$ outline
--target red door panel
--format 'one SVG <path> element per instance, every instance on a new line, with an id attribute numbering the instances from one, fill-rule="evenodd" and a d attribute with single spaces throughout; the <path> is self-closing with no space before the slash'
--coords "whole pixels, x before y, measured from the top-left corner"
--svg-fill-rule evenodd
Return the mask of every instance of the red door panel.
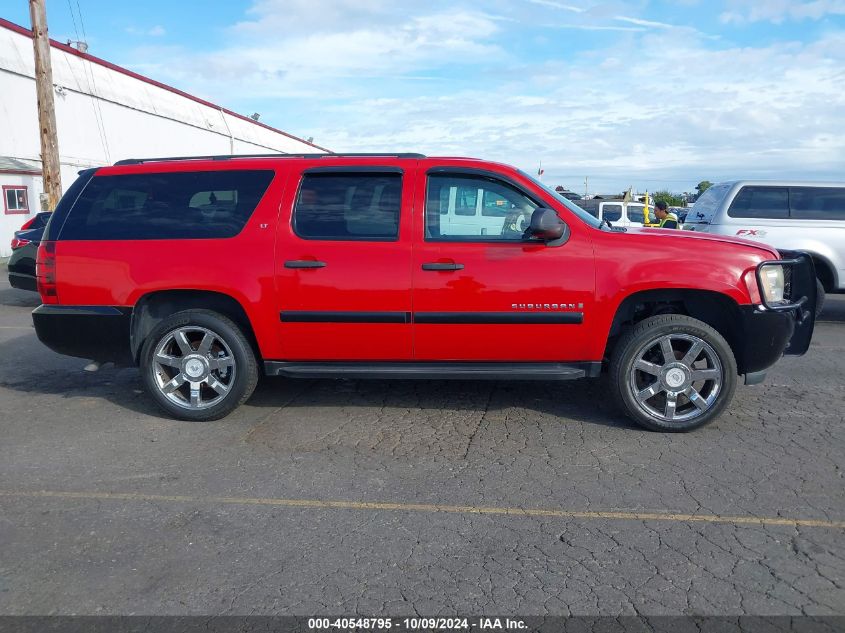
<path id="1" fill-rule="evenodd" d="M 371 229 L 370 223 L 379 221 L 380 203 L 389 195 L 383 185 L 368 188 L 342 183 L 346 195 L 331 196 L 330 185 L 311 183 L 294 174 L 283 201 L 277 236 L 276 265 L 281 360 L 323 360 L 327 361 L 364 360 L 410 360 L 412 355 L 411 294 L 411 210 L 413 206 L 413 161 L 406 161 L 400 183 L 393 192 L 401 205 L 397 239 L 370 241 L 361 235 Z M 294 217 L 293 208 L 298 200 L 304 209 L 311 203 L 330 214 L 336 212 L 344 216 L 310 226 L 303 218 L 309 217 L 305 211 Z M 332 170 L 324 178 L 336 184 L 344 164 L 340 160 L 332 162 Z M 340 234 L 323 240 L 313 236 L 334 230 Z M 353 218 L 355 208 L 362 212 Z"/>
<path id="2" fill-rule="evenodd" d="M 558 246 L 522 242 L 517 238 L 502 242 L 435 241 L 425 236 L 426 219 L 421 215 L 426 203 L 427 179 L 421 168 L 417 184 L 417 215 L 413 271 L 414 295 L 414 333 L 415 359 L 427 361 L 592 361 L 589 342 L 594 308 L 595 273 L 592 242 L 575 226 L 568 241 Z M 480 191 L 478 198 L 478 239 L 486 239 L 493 234 L 505 234 L 508 228 L 492 223 L 491 217 L 481 218 L 484 205 L 491 210 L 508 202 L 495 201 L 495 195 Z M 428 203 L 442 219 L 453 211 L 444 209 L 447 203 L 453 205 L 462 195 L 443 191 L 441 196 L 435 191 Z M 467 217 L 472 200 L 462 207 L 462 226 L 454 230 L 461 232 L 471 225 Z M 436 263 L 455 265 L 453 270 L 431 270 Z M 441 239 L 458 239 L 451 235 L 436 235 Z M 458 186 L 462 191 L 473 188 Z"/>

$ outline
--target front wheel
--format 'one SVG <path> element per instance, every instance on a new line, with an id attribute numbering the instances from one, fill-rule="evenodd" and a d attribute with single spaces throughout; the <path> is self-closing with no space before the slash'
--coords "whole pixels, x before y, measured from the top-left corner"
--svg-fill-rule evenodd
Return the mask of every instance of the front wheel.
<path id="1" fill-rule="evenodd" d="M 683 315 L 670 314 L 645 319 L 620 338 L 611 357 L 610 374 L 615 398 L 625 412 L 640 425 L 651 430 L 675 432 L 687 431 L 700 427 L 718 417 L 731 401 L 736 387 L 737 377 L 736 361 L 729 345 L 717 331 L 699 320 Z"/>
<path id="2" fill-rule="evenodd" d="M 141 353 L 141 373 L 147 390 L 159 406 L 172 417 L 195 421 L 215 420 L 226 416 L 248 399 L 256 386 L 258 375 L 257 362 L 251 346 L 238 326 L 225 316 L 208 310 L 190 310 L 174 314 L 157 325 L 146 340 Z"/>
<path id="3" fill-rule="evenodd" d="M 825 304 L 825 300 L 826 296 L 824 286 L 821 281 L 817 277 L 816 281 L 817 293 L 816 301 L 815 314 L 816 318 L 818 318 L 823 310 Z"/>

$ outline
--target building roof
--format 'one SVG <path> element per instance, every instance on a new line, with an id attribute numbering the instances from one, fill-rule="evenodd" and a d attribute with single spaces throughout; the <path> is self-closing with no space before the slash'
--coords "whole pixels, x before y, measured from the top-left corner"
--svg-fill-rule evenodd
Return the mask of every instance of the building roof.
<path id="1" fill-rule="evenodd" d="M 28 162 L 12 157 L 0 156 L 0 173 L 42 175 L 42 170 Z"/>
<path id="2" fill-rule="evenodd" d="M 203 105 L 223 112 L 229 115 L 303 143 L 322 151 L 332 153 L 330 150 L 283 131 L 207 101 L 178 89 L 92 55 L 82 52 L 71 46 L 59 42 L 51 38 L 49 43 L 52 47 L 108 69 L 122 74 L 181 96 Z M 33 37 L 32 30 L 4 19 L 0 17 L 0 27 L 31 38 Z"/>

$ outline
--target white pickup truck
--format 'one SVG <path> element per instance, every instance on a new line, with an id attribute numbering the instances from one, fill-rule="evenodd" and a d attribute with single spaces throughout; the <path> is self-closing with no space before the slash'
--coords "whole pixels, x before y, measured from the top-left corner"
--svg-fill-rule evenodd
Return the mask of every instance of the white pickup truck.
<path id="1" fill-rule="evenodd" d="M 767 181 L 745 180 L 714 184 L 698 199 L 687 215 L 685 228 L 696 232 L 734 236 L 761 242 L 782 250 L 807 252 L 811 255 L 819 283 L 817 308 L 822 309 L 824 292 L 845 292 L 845 182 Z"/>

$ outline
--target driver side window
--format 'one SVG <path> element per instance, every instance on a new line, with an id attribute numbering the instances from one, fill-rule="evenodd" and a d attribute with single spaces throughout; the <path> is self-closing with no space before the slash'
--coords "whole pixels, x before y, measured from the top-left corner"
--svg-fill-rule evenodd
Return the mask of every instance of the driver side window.
<path id="1" fill-rule="evenodd" d="M 482 241 L 522 241 L 523 233 L 530 223 L 531 215 L 540 205 L 511 185 L 495 179 L 481 176 L 456 174 L 452 175 L 432 175 L 428 177 L 428 184 L 425 214 L 426 240 L 463 242 Z"/>

